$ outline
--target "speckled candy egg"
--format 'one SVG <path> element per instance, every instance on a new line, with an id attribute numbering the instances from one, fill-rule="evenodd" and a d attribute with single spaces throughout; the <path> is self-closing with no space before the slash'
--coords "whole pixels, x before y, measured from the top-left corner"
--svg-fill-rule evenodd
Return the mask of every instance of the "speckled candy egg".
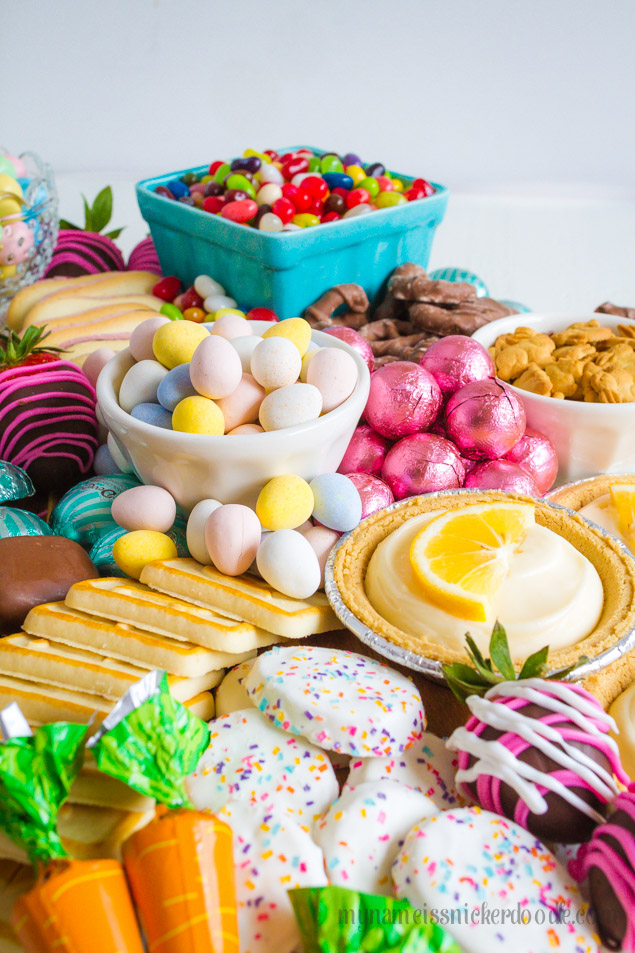
<path id="1" fill-rule="evenodd" d="M 178 554 L 176 545 L 170 537 L 156 531 L 138 530 L 126 534 L 117 539 L 113 546 L 112 555 L 117 566 L 127 575 L 138 580 L 142 571 L 150 562 L 176 558 Z"/>
<path id="2" fill-rule="evenodd" d="M 429 372 L 415 363 L 406 361 L 398 361 L 387 364 L 375 371 L 371 377 L 369 397 L 365 410 L 365 419 L 374 429 L 384 436 L 394 439 L 426 429 L 435 421 L 442 402 L 442 395 L 438 384 Z"/>
<path id="3" fill-rule="evenodd" d="M 226 339 L 218 335 L 208 335 L 198 346 L 193 354 L 190 366 L 190 378 L 195 389 L 202 396 L 212 399 L 225 398 L 234 392 L 240 383 L 243 374 L 241 361 L 237 352 Z"/>
<path id="4" fill-rule="evenodd" d="M 251 374 L 243 373 L 240 381 L 232 393 L 218 400 L 218 405 L 222 412 L 225 420 L 225 429 L 229 432 L 242 425 L 252 423 L 258 420 L 259 410 L 265 395 L 265 389 L 258 384 Z"/>
<path id="5" fill-rule="evenodd" d="M 362 504 L 361 520 L 368 516 L 390 505 L 395 501 L 394 496 L 389 486 L 379 478 L 366 473 L 349 473 L 348 477 L 358 491 Z"/>
<path id="6" fill-rule="evenodd" d="M 172 413 L 180 401 L 197 394 L 190 377 L 190 363 L 179 365 L 168 372 L 160 383 L 157 392 L 157 399 L 163 408 Z"/>
<path id="7" fill-rule="evenodd" d="M 149 485 L 143 485 L 126 490 L 113 500 L 111 514 L 114 521 L 120 526 L 129 531 L 140 530 L 150 530 L 165 534 L 172 526 L 176 517 L 176 503 L 170 493 L 162 487 Z"/>
<path id="8" fill-rule="evenodd" d="M 459 488 L 463 483 L 465 472 L 461 457 L 456 447 L 447 439 L 431 434 L 413 434 L 399 440 L 388 453 L 382 471 L 382 478 L 392 491 L 396 500 L 442 490 Z"/>
<path id="9" fill-rule="evenodd" d="M 352 356 L 345 351 L 337 348 L 323 348 L 314 353 L 307 371 L 307 383 L 318 388 L 323 398 L 322 412 L 327 413 L 339 406 L 353 393 L 358 380 L 357 367 Z"/>
<path id="10" fill-rule="evenodd" d="M 358 490 L 347 476 L 337 473 L 327 473 L 319 475 L 312 480 L 310 485 L 314 498 L 314 504 L 313 517 L 323 525 L 338 532 L 348 532 L 357 526 L 361 518 L 362 510 L 362 503 Z"/>
<path id="11" fill-rule="evenodd" d="M 205 528 L 208 517 L 222 505 L 219 501 L 212 499 L 205 499 L 196 504 L 190 514 L 187 524 L 187 545 L 192 558 L 204 565 L 209 565 L 212 561 L 205 542 Z"/>
<path id="12" fill-rule="evenodd" d="M 272 478 L 263 488 L 259 494 L 256 506 L 256 512 L 263 527 L 268 530 L 289 529 L 295 529 L 302 526 L 309 518 L 313 512 L 314 502 L 313 494 L 308 482 L 293 473 Z"/>
<path id="13" fill-rule="evenodd" d="M 312 546 L 302 534 L 293 529 L 281 529 L 266 535 L 259 546 L 256 559 L 258 571 L 264 580 L 275 589 L 293 598 L 306 599 L 315 593 L 320 586 L 321 574 L 318 558 Z"/>
<path id="14" fill-rule="evenodd" d="M 258 424 L 243 424 L 226 433 L 229 435 L 234 435 L 238 436 L 245 435 L 250 435 L 264 433 L 264 429 Z"/>
<path id="15" fill-rule="evenodd" d="M 449 437 L 456 445 L 463 456 L 478 460 L 499 458 L 509 452 L 521 438 L 525 430 L 526 421 L 524 407 L 510 386 L 496 378 L 472 383 L 455 392 L 446 405 L 446 427 Z"/>
<path id="16" fill-rule="evenodd" d="M 278 430 L 299 425 L 318 418 L 322 408 L 322 396 L 319 390 L 310 384 L 295 383 L 285 387 L 277 389 L 267 395 L 261 404 L 259 416 L 260 423 L 266 431 Z"/>
<path id="17" fill-rule="evenodd" d="M 324 333 L 331 335 L 346 343 L 357 351 L 366 363 L 371 374 L 374 369 L 374 355 L 371 347 L 368 341 L 358 332 L 351 328 L 340 326 L 335 326 L 324 329 Z"/>
<path id="18" fill-rule="evenodd" d="M 150 402 L 137 404 L 130 412 L 132 417 L 144 423 L 154 426 L 169 430 L 173 429 L 172 424 L 172 414 L 159 404 Z"/>
<path id="19" fill-rule="evenodd" d="M 172 416 L 172 426 L 175 431 L 205 435 L 222 435 L 225 431 L 224 418 L 221 410 L 215 402 L 202 396 L 194 396 L 183 399 L 176 407 Z"/>
<path id="20" fill-rule="evenodd" d="M 261 343 L 262 339 L 256 335 L 252 334 L 248 336 L 235 337 L 231 339 L 231 344 L 237 352 L 241 360 L 243 372 L 251 373 L 251 357 L 256 347 Z"/>
<path id="21" fill-rule="evenodd" d="M 302 534 L 312 547 L 316 554 L 320 568 L 320 587 L 324 586 L 324 572 L 328 558 L 334 546 L 340 537 L 340 533 L 323 526 L 314 526 L 310 525 L 305 531 L 300 528 Z"/>
<path id="22" fill-rule="evenodd" d="M 435 377 L 445 399 L 450 396 L 457 390 L 469 383 L 495 377 L 495 364 L 489 352 L 477 341 L 464 335 L 449 335 L 432 344 L 420 359 L 420 364 Z"/>
<path id="23" fill-rule="evenodd" d="M 233 311 L 219 314 L 209 330 L 212 336 L 220 336 L 228 340 L 246 336 L 253 335 L 253 330 L 251 324 L 243 315 Z"/>
<path id="24" fill-rule="evenodd" d="M 116 356 L 116 352 L 109 348 L 100 348 L 88 354 L 82 365 L 82 369 L 91 383 L 95 388 L 99 375 L 109 360 Z"/>
<path id="25" fill-rule="evenodd" d="M 291 385 L 297 381 L 302 367 L 302 359 L 297 347 L 290 341 L 283 337 L 275 337 L 261 340 L 252 353 L 250 365 L 252 374 L 259 384 L 269 390 Z"/>
<path id="26" fill-rule="evenodd" d="M 119 393 L 119 403 L 122 409 L 128 413 L 137 405 L 141 403 L 156 403 L 159 385 L 167 373 L 167 369 L 155 360 L 143 360 L 129 368 L 122 381 Z"/>
<path id="27" fill-rule="evenodd" d="M 337 472 L 347 474 L 358 472 L 365 472 L 379 477 L 387 453 L 392 444 L 390 440 L 380 435 L 368 425 L 362 424 L 356 428 Z"/>
<path id="28" fill-rule="evenodd" d="M 132 357 L 137 361 L 148 360 L 154 360 L 155 356 L 153 348 L 153 341 L 157 330 L 163 326 L 171 323 L 169 319 L 161 315 L 157 315 L 147 319 L 140 324 L 132 331 L 129 342 L 129 346 Z"/>
<path id="29" fill-rule="evenodd" d="M 208 330 L 203 325 L 185 320 L 175 320 L 163 325 L 155 332 L 153 339 L 153 350 L 155 358 L 168 369 L 192 361 L 193 356 L 199 345 L 210 337 Z"/>
<path id="30" fill-rule="evenodd" d="M 205 545 L 213 563 L 219 571 L 231 576 L 241 575 L 248 569 L 256 556 L 261 540 L 261 526 L 258 518 L 251 508 L 238 504 L 227 504 L 214 509 L 207 519 L 205 526 Z"/>
<path id="31" fill-rule="evenodd" d="M 500 490 L 504 492 L 524 494 L 531 496 L 541 496 L 540 491 L 532 475 L 520 466 L 505 459 L 485 461 L 475 466 L 467 476 L 463 485 L 467 488 L 487 490 Z"/>
<path id="32" fill-rule="evenodd" d="M 286 339 L 292 342 L 298 350 L 301 357 L 305 354 L 309 346 L 311 339 L 311 327 L 305 319 L 297 317 L 288 319 L 272 325 L 263 335 L 263 339 L 269 339 L 279 337 Z"/>

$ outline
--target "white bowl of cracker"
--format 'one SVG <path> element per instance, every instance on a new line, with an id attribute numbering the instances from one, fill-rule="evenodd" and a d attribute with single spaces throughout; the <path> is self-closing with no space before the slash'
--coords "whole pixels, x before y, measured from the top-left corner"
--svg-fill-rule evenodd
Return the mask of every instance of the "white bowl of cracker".
<path id="1" fill-rule="evenodd" d="M 524 404 L 528 426 L 547 435 L 555 445 L 559 462 L 558 484 L 599 474 L 635 473 L 635 321 L 607 314 L 529 313 L 499 319 L 478 329 L 473 337 L 492 352 L 500 378 L 509 382 Z"/>

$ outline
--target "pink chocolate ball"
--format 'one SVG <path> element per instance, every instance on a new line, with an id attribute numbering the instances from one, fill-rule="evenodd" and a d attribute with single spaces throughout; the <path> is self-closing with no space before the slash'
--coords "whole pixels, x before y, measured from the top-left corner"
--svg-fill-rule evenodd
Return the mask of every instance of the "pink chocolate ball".
<path id="1" fill-rule="evenodd" d="M 433 344 L 422 356 L 420 364 L 434 376 L 445 398 L 449 397 L 459 389 L 470 383 L 495 377 L 495 364 L 490 354 L 480 343 L 469 337 L 462 335 L 450 335 Z"/>
<path id="2" fill-rule="evenodd" d="M 358 490 L 362 503 L 362 519 L 394 503 L 394 494 L 388 485 L 380 479 L 367 473 L 354 472 L 346 474 Z"/>
<path id="3" fill-rule="evenodd" d="M 467 476 L 464 484 L 466 488 L 486 490 L 500 490 L 505 492 L 523 494 L 531 496 L 540 496 L 540 492 L 535 480 L 529 472 L 516 464 L 504 459 L 486 461 L 478 464 Z"/>
<path id="4" fill-rule="evenodd" d="M 391 445 L 391 441 L 377 433 L 371 426 L 362 424 L 357 427 L 352 437 L 337 472 L 346 474 L 363 472 L 375 475 L 380 474 L 387 453 Z"/>
<path id="5" fill-rule="evenodd" d="M 510 386 L 496 378 L 466 384 L 451 396 L 446 407 L 446 425 L 448 436 L 456 445 L 463 456 L 476 460 L 495 459 L 503 456 L 515 446 L 525 432 L 526 419 L 523 405 Z"/>
<path id="6" fill-rule="evenodd" d="M 368 341 L 358 332 L 351 328 L 340 326 L 334 326 L 324 330 L 326 333 L 335 337 L 344 342 L 356 350 L 366 363 L 371 374 L 374 368 L 374 355 L 371 347 Z"/>
<path id="7" fill-rule="evenodd" d="M 365 410 L 365 419 L 374 429 L 384 436 L 395 439 L 427 429 L 436 419 L 442 402 L 441 391 L 433 376 L 423 368 L 413 362 L 397 361 L 382 366 L 371 377 L 370 391 Z"/>
<path id="8" fill-rule="evenodd" d="M 451 441 L 432 434 L 414 434 L 399 440 L 388 453 L 382 472 L 382 478 L 389 486 L 397 500 L 412 496 L 448 489 L 454 489 L 462 486 L 465 476 L 465 470 L 460 454 Z"/>
<path id="9" fill-rule="evenodd" d="M 514 447 L 506 454 L 504 459 L 516 464 L 529 473 L 535 481 L 540 494 L 545 494 L 551 487 L 555 481 L 558 470 L 558 460 L 555 448 L 549 438 L 542 434 L 527 427 L 525 433 Z"/>

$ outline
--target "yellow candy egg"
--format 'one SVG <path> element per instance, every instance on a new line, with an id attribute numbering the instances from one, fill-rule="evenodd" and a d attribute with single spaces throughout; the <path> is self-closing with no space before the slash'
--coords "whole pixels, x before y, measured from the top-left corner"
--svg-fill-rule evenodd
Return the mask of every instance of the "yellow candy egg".
<path id="1" fill-rule="evenodd" d="M 172 426 L 174 431 L 208 435 L 222 435 L 225 431 L 225 423 L 223 413 L 214 401 L 202 396 L 190 396 L 179 402 L 175 407 L 172 418 Z"/>
<path id="2" fill-rule="evenodd" d="M 365 171 L 361 166 L 355 165 L 351 165 L 345 168 L 345 173 L 353 179 L 354 184 L 355 188 L 363 179 L 367 177 L 367 173 Z"/>
<path id="3" fill-rule="evenodd" d="M 307 378 L 308 368 L 311 361 L 319 349 L 317 348 L 313 348 L 315 349 L 307 350 L 302 359 L 302 366 L 300 375 L 300 379 L 302 383 L 307 383 Z"/>
<path id="4" fill-rule="evenodd" d="M 296 475 L 285 475 L 272 478 L 264 487 L 259 495 L 256 506 L 256 513 L 263 527 L 268 530 L 294 529 L 302 525 L 311 515 L 314 505 L 313 493 L 307 481 Z"/>
<path id="5" fill-rule="evenodd" d="M 149 563 L 159 560 L 172 559 L 177 557 L 177 547 L 171 538 L 160 532 L 148 530 L 138 530 L 126 534 L 118 539 L 113 546 L 113 557 L 118 567 L 129 576 L 135 579 L 139 579 L 142 571 Z"/>
<path id="6" fill-rule="evenodd" d="M 199 344 L 209 336 L 209 331 L 201 324 L 183 320 L 175 320 L 161 326 L 154 335 L 152 344 L 154 355 L 161 364 L 169 369 L 190 362 L 195 351 Z"/>
<path id="7" fill-rule="evenodd" d="M 311 327 L 307 321 L 302 318 L 297 317 L 287 319 L 274 324 L 263 334 L 263 338 L 278 337 L 285 337 L 297 346 L 301 356 L 304 356 L 308 349 L 311 339 Z"/>

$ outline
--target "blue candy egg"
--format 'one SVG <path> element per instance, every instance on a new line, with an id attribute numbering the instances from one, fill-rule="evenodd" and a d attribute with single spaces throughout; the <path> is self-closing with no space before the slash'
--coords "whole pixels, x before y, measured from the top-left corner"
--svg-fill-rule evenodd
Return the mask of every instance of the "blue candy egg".
<path id="1" fill-rule="evenodd" d="M 190 363 L 175 366 L 161 381 L 157 392 L 159 404 L 171 413 L 180 401 L 190 396 L 196 396 L 197 392 L 191 383 L 190 374 Z"/>
<path id="2" fill-rule="evenodd" d="M 177 199 L 185 196 L 189 196 L 189 187 L 184 183 L 177 179 L 167 182 L 167 187 Z"/>
<path id="3" fill-rule="evenodd" d="M 350 480 L 345 475 L 337 473 L 325 473 L 316 477 L 309 483 L 314 496 L 314 507 L 312 516 L 326 527 L 341 532 L 347 532 L 355 528 L 361 520 L 362 510 L 362 503 L 358 490 Z"/>
<path id="4" fill-rule="evenodd" d="M 165 429 L 172 429 L 172 417 L 171 413 L 159 404 L 149 403 L 139 403 L 130 412 L 132 417 L 145 423 Z"/>
<path id="5" fill-rule="evenodd" d="M 352 177 L 344 173 L 324 173 L 322 177 L 331 191 L 336 188 L 343 188 L 347 190 L 352 190 L 354 183 Z"/>
<path id="6" fill-rule="evenodd" d="M 97 450 L 95 454 L 93 466 L 96 474 L 101 475 L 110 475 L 117 474 L 121 472 L 110 451 L 107 444 L 102 444 Z"/>
<path id="7" fill-rule="evenodd" d="M 429 277 L 434 280 L 443 280 L 447 281 L 472 284 L 476 289 L 477 297 L 486 297 L 490 294 L 488 288 L 484 281 L 476 274 L 468 270 L 455 267 L 445 267 L 433 271 L 429 273 Z"/>

